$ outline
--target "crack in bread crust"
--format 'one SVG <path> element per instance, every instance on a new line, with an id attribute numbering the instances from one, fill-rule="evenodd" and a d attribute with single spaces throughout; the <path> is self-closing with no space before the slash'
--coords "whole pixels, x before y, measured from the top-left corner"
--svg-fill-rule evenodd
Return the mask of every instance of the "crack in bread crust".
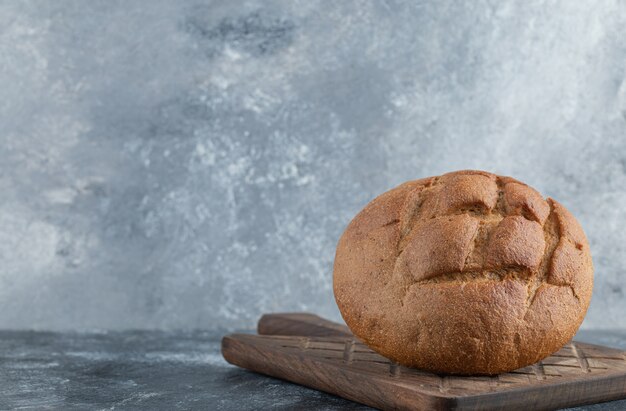
<path id="1" fill-rule="evenodd" d="M 504 199 L 504 186 L 505 184 L 500 176 L 496 176 L 496 183 L 498 191 L 498 193 L 497 191 L 498 197 L 497 202 L 494 210 L 497 211 L 498 214 L 504 218 L 505 214 L 506 215 Z"/>
<path id="2" fill-rule="evenodd" d="M 550 207 L 550 212 L 543 226 L 543 230 L 545 242 L 545 248 L 542 261 L 536 274 L 527 284 L 528 290 L 528 296 L 526 302 L 525 313 L 524 317 L 525 319 L 533 303 L 540 287 L 547 283 L 548 276 L 548 272 L 556 248 L 561 237 L 561 233 L 558 229 L 558 225 L 552 201 L 549 198 L 547 201 Z"/>
<path id="3" fill-rule="evenodd" d="M 483 280 L 486 281 L 523 280 L 527 280 L 531 274 L 527 269 L 523 267 L 512 266 L 494 270 L 468 271 L 450 273 L 446 273 L 435 277 L 417 281 L 411 284 L 411 286 L 426 284 L 459 283 L 464 283 Z"/>
<path id="4" fill-rule="evenodd" d="M 497 188 L 497 201 L 493 209 L 487 212 L 479 207 L 462 207 L 442 215 L 430 216 L 430 219 L 449 216 L 466 215 L 479 219 L 480 225 L 471 242 L 471 246 L 465 256 L 462 271 L 442 273 L 428 279 L 408 282 L 404 288 L 404 294 L 401 299 L 403 305 L 408 291 L 412 286 L 422 284 L 432 284 L 452 282 L 462 282 L 468 279 L 475 280 L 495 280 L 516 279 L 525 282 L 527 289 L 526 312 L 530 309 L 535 299 L 538 290 L 545 284 L 570 288 L 574 297 L 579 298 L 573 285 L 569 284 L 549 283 L 548 278 L 548 273 L 554 252 L 562 237 L 571 242 L 580 250 L 581 244 L 563 236 L 558 227 L 552 199 L 544 200 L 549 204 L 550 212 L 542 226 L 545 242 L 545 247 L 539 267 L 534 271 L 522 266 L 507 266 L 497 270 L 484 269 L 484 260 L 485 248 L 498 223 L 508 216 L 504 196 L 504 189 L 505 183 L 500 176 L 494 175 Z M 394 266 L 394 274 L 398 269 L 397 264 L 401 255 L 412 238 L 415 226 L 425 219 L 420 214 L 420 209 L 426 196 L 431 195 L 433 190 L 442 185 L 441 177 L 434 177 L 406 193 L 403 207 L 412 206 L 411 210 L 404 210 L 405 215 L 385 223 L 382 227 L 399 224 L 401 228 L 400 237 L 397 246 L 396 260 Z M 479 249 L 482 270 L 478 270 L 474 267 L 468 267 L 469 258 Z M 530 221 L 536 221 L 526 209 L 521 209 L 521 216 Z M 486 222 L 492 227 L 488 230 L 484 229 Z M 485 172 L 476 175 L 486 176 Z M 526 185 L 516 181 L 515 184 Z"/>
<path id="5" fill-rule="evenodd" d="M 412 205 L 416 208 L 408 212 L 404 211 L 409 217 L 408 221 L 396 220 L 402 227 L 397 247 L 396 258 L 393 271 L 395 275 L 407 276 L 407 273 L 396 273 L 401 268 L 398 264 L 408 244 L 412 241 L 416 226 L 428 219 L 464 215 L 479 220 L 480 227 L 475 233 L 470 246 L 466 252 L 461 270 L 441 273 L 425 280 L 409 281 L 405 282 L 404 293 L 401 299 L 403 305 L 406 298 L 406 294 L 411 287 L 418 284 L 434 284 L 448 282 L 463 282 L 466 278 L 490 280 L 502 280 L 514 278 L 525 282 L 528 290 L 527 309 L 532 303 L 537 289 L 547 281 L 547 274 L 553 253 L 560 236 L 555 239 L 545 230 L 552 229 L 556 223 L 551 201 L 547 200 L 550 206 L 550 214 L 542 226 L 546 245 L 539 267 L 532 269 L 522 266 L 508 265 L 495 269 L 485 269 L 485 257 L 486 249 L 493 234 L 499 223 L 506 218 L 515 215 L 507 213 L 504 193 L 506 181 L 500 176 L 483 173 L 469 173 L 464 175 L 477 175 L 494 179 L 497 195 L 497 200 L 493 208 L 487 210 L 483 207 L 469 204 L 449 211 L 444 214 L 431 215 L 427 217 L 421 209 L 427 197 L 439 194 L 435 191 L 445 185 L 445 176 L 436 177 L 407 193 L 404 202 L 404 207 Z M 529 221 L 535 221 L 524 208 L 519 215 Z M 515 180 L 515 184 L 526 185 Z M 471 259 L 477 260 L 469 264 Z"/>

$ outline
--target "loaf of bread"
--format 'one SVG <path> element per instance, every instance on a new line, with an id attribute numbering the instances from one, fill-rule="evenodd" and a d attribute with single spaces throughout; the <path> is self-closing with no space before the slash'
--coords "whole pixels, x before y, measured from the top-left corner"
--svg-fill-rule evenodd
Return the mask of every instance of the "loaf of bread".
<path id="1" fill-rule="evenodd" d="M 558 350 L 572 338 L 585 316 L 592 295 L 593 269 L 588 242 L 579 223 L 565 207 L 551 199 L 544 200 L 536 190 L 517 180 L 480 171 L 459 171 L 440 176 L 407 182 L 375 198 L 350 223 L 338 243 L 334 267 L 333 285 L 336 301 L 346 323 L 356 336 L 380 354 L 400 364 L 439 373 L 492 375 L 530 365 Z"/>

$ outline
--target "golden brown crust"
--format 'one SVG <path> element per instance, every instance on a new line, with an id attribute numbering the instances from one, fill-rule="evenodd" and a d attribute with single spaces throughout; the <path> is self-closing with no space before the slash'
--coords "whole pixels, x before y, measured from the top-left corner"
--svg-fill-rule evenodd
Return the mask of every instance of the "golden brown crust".
<path id="1" fill-rule="evenodd" d="M 486 262 L 485 268 L 498 268 L 510 266 L 517 266 L 529 268 L 534 268 L 538 267 L 543 257 L 545 245 L 543 229 L 541 225 L 534 221 L 532 221 L 520 216 L 507 216 L 499 223 L 490 236 L 487 248 Z"/>
<path id="2" fill-rule="evenodd" d="M 334 290 L 337 303 L 347 324 L 356 335 L 375 350 L 399 363 L 432 371 L 461 374 L 494 374 L 529 365 L 556 351 L 574 335 L 586 312 L 591 297 L 593 271 L 589 246 L 582 229 L 572 214 L 554 200 L 544 200 L 535 190 L 516 180 L 480 171 L 461 171 L 436 177 L 408 182 L 374 199 L 351 221 L 338 244 L 334 268 Z"/>
<path id="3" fill-rule="evenodd" d="M 547 203 L 536 190 L 522 183 L 516 182 L 509 182 L 504 185 L 504 196 L 506 204 L 506 212 L 510 215 L 522 215 L 543 225 L 550 212 L 550 209 Z"/>
<path id="4" fill-rule="evenodd" d="M 467 256 L 478 228 L 478 221 L 466 215 L 457 215 L 431 218 L 416 226 L 413 231 L 410 241 L 399 258 L 411 274 L 414 280 L 421 280 L 433 277 L 449 272 L 462 271 Z"/>
<path id="5" fill-rule="evenodd" d="M 490 211 L 494 208 L 498 199 L 498 194 L 496 182 L 493 175 L 473 174 L 458 174 L 454 173 L 441 176 L 438 180 L 438 184 L 424 200 L 424 208 L 431 216 L 436 215 L 447 215 L 463 209 L 474 208 Z"/>

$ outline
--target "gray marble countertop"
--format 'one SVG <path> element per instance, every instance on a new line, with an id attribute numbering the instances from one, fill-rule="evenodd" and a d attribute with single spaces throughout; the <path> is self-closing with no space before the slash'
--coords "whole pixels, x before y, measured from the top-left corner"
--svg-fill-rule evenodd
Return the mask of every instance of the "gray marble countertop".
<path id="1" fill-rule="evenodd" d="M 226 363 L 220 355 L 221 333 L 213 331 L 174 332 L 144 331 L 64 333 L 17 331 L 0 331 L 0 409 L 99 409 L 103 410 L 136 409 L 180 409 L 255 410 L 259 409 L 308 410 L 369 409 L 369 408 L 337 397 L 236 368 Z M 577 340 L 626 349 L 626 331 L 583 331 L 577 336 Z M 579 410 L 626 410 L 626 400 L 583 407 Z"/>

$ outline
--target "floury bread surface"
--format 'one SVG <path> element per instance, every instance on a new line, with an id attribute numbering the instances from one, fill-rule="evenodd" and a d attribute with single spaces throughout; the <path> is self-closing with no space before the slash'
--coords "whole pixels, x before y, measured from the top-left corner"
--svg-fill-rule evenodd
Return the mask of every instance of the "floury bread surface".
<path id="1" fill-rule="evenodd" d="M 559 349 L 572 338 L 585 316 L 592 295 L 593 269 L 589 246 L 582 228 L 569 211 L 555 200 L 543 198 L 537 191 L 515 179 L 480 171 L 459 171 L 440 176 L 407 182 L 375 198 L 350 223 L 339 241 L 335 258 L 333 279 L 335 298 L 344 319 L 355 335 L 377 352 L 401 364 L 436 372 L 459 374 L 494 374 L 509 371 L 535 363 Z"/>

